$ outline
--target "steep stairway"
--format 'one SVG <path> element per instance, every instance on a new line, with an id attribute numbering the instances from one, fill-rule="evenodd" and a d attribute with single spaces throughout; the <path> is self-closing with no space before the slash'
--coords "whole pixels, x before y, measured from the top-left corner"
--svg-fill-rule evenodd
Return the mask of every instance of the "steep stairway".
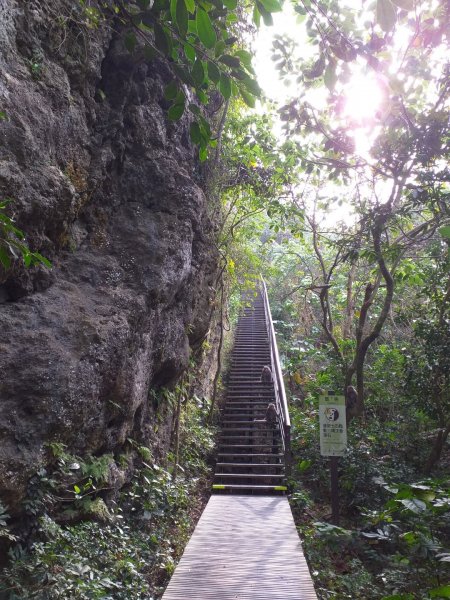
<path id="1" fill-rule="evenodd" d="M 222 433 L 212 495 L 163 596 L 163 600 L 317 600 L 313 585 L 289 505 L 287 497 L 279 497 L 285 492 L 284 477 L 289 473 L 290 457 L 290 422 L 272 319 L 265 285 L 262 281 L 260 292 L 248 303 L 239 320 L 227 385 L 226 403 L 222 410 Z M 276 405 L 277 417 L 275 427 L 264 421 L 269 403 Z M 260 381 L 264 366 L 271 368 L 272 382 Z"/>
<path id="2" fill-rule="evenodd" d="M 278 358 L 278 351 L 274 362 L 273 344 L 271 342 L 271 321 L 270 312 L 265 304 L 265 287 L 252 300 L 248 301 L 238 321 L 234 346 L 226 386 L 226 402 L 221 412 L 221 420 L 222 430 L 213 487 L 213 492 L 226 493 L 279 494 L 285 492 L 285 455 L 283 410 L 276 385 L 276 362 Z M 277 415 L 276 424 L 265 420 L 267 408 L 270 403 L 276 405 Z M 263 376 L 263 367 L 269 367 L 270 371 Z"/>

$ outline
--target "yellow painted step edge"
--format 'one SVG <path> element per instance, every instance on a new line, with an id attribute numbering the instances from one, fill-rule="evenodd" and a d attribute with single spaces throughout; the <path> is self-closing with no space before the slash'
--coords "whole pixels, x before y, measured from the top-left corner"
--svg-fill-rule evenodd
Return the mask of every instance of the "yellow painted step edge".
<path id="1" fill-rule="evenodd" d="M 222 490 L 226 489 L 226 486 L 224 485 L 217 484 L 213 484 L 212 487 L 213 490 Z M 273 490 L 274 489 L 276 491 L 287 491 L 287 487 L 285 486 L 274 486 Z"/>

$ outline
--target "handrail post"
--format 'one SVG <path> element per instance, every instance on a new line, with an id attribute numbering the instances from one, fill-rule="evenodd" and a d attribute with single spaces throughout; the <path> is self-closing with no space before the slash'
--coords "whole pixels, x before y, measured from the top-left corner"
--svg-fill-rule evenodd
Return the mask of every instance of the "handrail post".
<path id="1" fill-rule="evenodd" d="M 284 424 L 285 432 L 285 469 L 286 477 L 291 477 L 292 463 L 291 443 L 290 434 L 290 425 L 289 427 Z"/>

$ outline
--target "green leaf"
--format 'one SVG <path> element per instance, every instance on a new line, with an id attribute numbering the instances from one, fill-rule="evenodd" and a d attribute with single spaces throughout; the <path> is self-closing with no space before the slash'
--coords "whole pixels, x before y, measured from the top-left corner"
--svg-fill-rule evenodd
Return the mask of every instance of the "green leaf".
<path id="1" fill-rule="evenodd" d="M 450 584 L 446 584 L 437 588 L 435 588 L 429 591 L 429 594 L 431 598 L 450 598 Z"/>
<path id="2" fill-rule="evenodd" d="M 188 11 L 190 14 L 194 14 L 195 10 L 195 0 L 185 0 L 186 7 Z"/>
<path id="3" fill-rule="evenodd" d="M 412 545 L 416 543 L 418 539 L 418 536 L 412 530 L 401 535 L 400 537 L 404 540 L 410 545 Z"/>
<path id="4" fill-rule="evenodd" d="M 279 1 L 277 0 L 260 0 L 266 11 L 270 13 L 282 11 L 282 7 Z"/>
<path id="5" fill-rule="evenodd" d="M 172 80 L 166 87 L 164 91 L 164 95 L 165 99 L 170 100 L 174 100 L 177 95 L 178 91 L 178 87 L 176 82 Z"/>
<path id="6" fill-rule="evenodd" d="M 301 472 L 303 472 L 305 471 L 311 466 L 312 462 L 311 460 L 303 460 L 299 463 L 298 467 Z"/>
<path id="7" fill-rule="evenodd" d="M 242 80 L 242 83 L 248 91 L 252 94 L 257 97 L 260 97 L 261 92 L 261 88 L 260 88 L 258 83 L 253 79 L 249 77 L 246 77 L 246 78 Z"/>
<path id="8" fill-rule="evenodd" d="M 195 34 L 196 37 L 198 37 L 197 34 L 197 27 L 195 19 L 190 19 L 188 22 L 188 32 L 192 34 Z"/>
<path id="9" fill-rule="evenodd" d="M 226 21 L 227 26 L 229 26 L 234 23 L 238 22 L 239 18 L 238 17 L 235 13 L 231 12 L 227 14 Z M 227 43 L 228 45 L 228 41 L 227 39 Z"/>
<path id="10" fill-rule="evenodd" d="M 201 162 L 203 162 L 207 159 L 208 155 L 208 153 L 207 148 L 201 148 L 199 152 L 199 157 Z"/>
<path id="11" fill-rule="evenodd" d="M 424 511 L 426 510 L 426 506 L 425 502 L 422 501 L 415 498 L 411 499 L 404 499 L 399 501 L 404 505 L 404 506 L 410 510 L 415 513 L 419 513 Z"/>
<path id="12" fill-rule="evenodd" d="M 232 68 L 239 68 L 240 66 L 240 60 L 238 57 L 232 56 L 228 54 L 223 54 L 219 59 L 219 61 L 228 66 Z"/>
<path id="13" fill-rule="evenodd" d="M 168 116 L 169 120 L 174 121 L 178 121 L 181 117 L 183 114 L 185 109 L 185 105 L 183 104 L 176 104 L 172 106 L 171 106 L 168 112 Z"/>
<path id="14" fill-rule="evenodd" d="M 0 111 L 0 120 L 5 120 L 7 117 L 7 115 L 5 111 Z"/>
<path id="15" fill-rule="evenodd" d="M 225 42 L 221 40 L 216 44 L 215 51 L 215 56 L 216 58 L 220 56 L 224 51 L 226 46 Z"/>
<path id="16" fill-rule="evenodd" d="M 209 101 L 209 97 L 208 96 L 203 90 L 199 89 L 195 91 L 197 92 L 196 93 L 198 98 L 204 105 L 207 105 Z"/>
<path id="17" fill-rule="evenodd" d="M 211 136 L 211 130 L 209 122 L 202 116 L 200 114 L 200 121 L 201 129 L 203 132 L 205 137 L 209 139 Z"/>
<path id="18" fill-rule="evenodd" d="M 184 94 L 181 90 L 179 91 L 178 91 L 177 95 L 173 104 L 185 104 L 185 98 Z"/>
<path id="19" fill-rule="evenodd" d="M 186 56 L 190 62 L 194 62 L 196 57 L 196 53 L 195 50 L 190 44 L 186 43 L 185 45 L 184 43 L 184 51 Z"/>
<path id="20" fill-rule="evenodd" d="M 219 89 L 225 99 L 229 99 L 231 96 L 231 80 L 226 74 L 222 73 L 220 79 L 219 85 Z"/>
<path id="21" fill-rule="evenodd" d="M 338 78 L 337 79 L 336 70 L 336 63 L 333 61 L 328 64 L 325 70 L 324 75 L 324 82 L 327 88 L 331 91 L 333 91 Z"/>
<path id="22" fill-rule="evenodd" d="M 426 502 L 431 502 L 435 499 L 436 495 L 432 490 L 415 490 L 415 493 L 418 498 Z M 412 281 L 413 285 L 417 280 L 417 275 L 413 277 L 408 278 Z M 424 282 L 422 281 L 419 276 L 419 282 L 422 283 Z"/>
<path id="23" fill-rule="evenodd" d="M 245 103 L 248 107 L 254 108 L 255 106 L 255 97 L 248 92 L 244 89 L 240 88 L 240 94 Z"/>
<path id="24" fill-rule="evenodd" d="M 52 263 L 45 257 L 39 253 L 36 252 L 31 255 L 36 259 L 34 260 L 36 260 L 40 262 L 49 268 L 52 268 Z"/>
<path id="25" fill-rule="evenodd" d="M 263 18 L 264 24 L 267 26 L 273 26 L 273 19 L 270 13 L 261 13 Z"/>
<path id="26" fill-rule="evenodd" d="M 195 104 L 191 103 L 189 105 L 189 110 L 194 114 L 198 116 L 202 115 L 201 114 L 200 108 Z"/>
<path id="27" fill-rule="evenodd" d="M 192 79 L 188 70 L 176 64 L 175 63 L 172 67 L 175 73 L 182 82 L 192 87 L 193 83 Z"/>
<path id="28" fill-rule="evenodd" d="M 74 485 L 74 490 L 76 494 L 80 494 L 81 493 L 81 489 L 78 487 L 80 486 Z"/>
<path id="29" fill-rule="evenodd" d="M 256 3 L 253 10 L 253 21 L 255 24 L 258 29 L 260 26 L 261 14 L 258 9 L 256 5 Z"/>
<path id="30" fill-rule="evenodd" d="M 156 48 L 166 55 L 169 55 L 171 51 L 171 45 L 169 39 L 164 30 L 157 22 L 154 25 L 155 42 Z"/>
<path id="31" fill-rule="evenodd" d="M 445 239 L 449 239 L 450 241 L 450 226 L 443 226 L 445 227 L 441 227 L 439 230 L 440 235 Z"/>
<path id="32" fill-rule="evenodd" d="M 376 11 L 377 21 L 383 31 L 388 32 L 393 29 L 395 25 L 397 16 L 397 11 L 393 4 L 392 4 L 391 0 L 377 0 Z"/>
<path id="33" fill-rule="evenodd" d="M 226 8 L 232 11 L 233 10 L 235 10 L 237 6 L 237 0 L 223 0 L 223 3 Z"/>
<path id="34" fill-rule="evenodd" d="M 175 22 L 182 37 L 185 37 L 188 29 L 188 12 L 186 7 L 185 0 L 171 0 L 171 13 L 173 22 Z"/>
<path id="35" fill-rule="evenodd" d="M 198 144 L 201 142 L 201 138 L 202 138 L 199 124 L 197 122 L 193 122 L 190 127 L 190 136 L 191 140 L 194 144 Z"/>
<path id="36" fill-rule="evenodd" d="M 251 53 L 245 50 L 237 50 L 235 53 L 236 56 L 240 58 L 241 62 L 247 67 L 251 69 L 252 57 Z"/>
<path id="37" fill-rule="evenodd" d="M 260 1 L 261 0 L 257 0 L 256 4 L 259 12 L 261 15 L 266 26 L 272 26 L 273 24 L 273 20 L 272 15 L 268 12 Z"/>
<path id="38" fill-rule="evenodd" d="M 216 64 L 211 61 L 208 61 L 207 66 L 209 78 L 215 83 L 219 83 L 221 74 L 219 69 Z"/>
<path id="39" fill-rule="evenodd" d="M 176 22 L 176 15 L 177 1 L 179 0 L 170 0 L 170 11 L 172 23 L 175 24 Z"/>
<path id="40" fill-rule="evenodd" d="M 0 262 L 5 269 L 9 269 L 11 265 L 11 260 L 9 255 L 5 248 L 2 246 L 0 246 Z"/>
<path id="41" fill-rule="evenodd" d="M 414 9 L 414 0 L 392 0 L 392 3 L 396 6 L 404 10 L 409 11 Z"/>
<path id="42" fill-rule="evenodd" d="M 200 87 L 204 81 L 205 77 L 205 74 L 203 62 L 197 58 L 195 61 L 191 74 L 196 87 Z"/>
<path id="43" fill-rule="evenodd" d="M 137 41 L 134 32 L 128 32 L 125 36 L 124 40 L 124 44 L 127 50 L 131 53 L 133 53 L 135 49 Z"/>
<path id="44" fill-rule="evenodd" d="M 197 11 L 196 19 L 197 31 L 199 37 L 204 46 L 208 48 L 212 48 L 216 45 L 217 37 L 210 19 L 206 11 L 199 7 Z"/>
<path id="45" fill-rule="evenodd" d="M 237 69 L 233 69 L 231 72 L 231 74 L 233 78 L 241 81 L 246 79 L 248 76 L 246 72 L 241 68 Z"/>

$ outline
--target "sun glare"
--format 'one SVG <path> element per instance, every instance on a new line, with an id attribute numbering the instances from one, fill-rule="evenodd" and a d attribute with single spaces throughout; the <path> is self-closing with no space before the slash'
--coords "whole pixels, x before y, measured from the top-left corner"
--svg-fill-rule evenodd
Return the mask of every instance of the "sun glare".
<path id="1" fill-rule="evenodd" d="M 385 96 L 384 91 L 380 82 L 372 76 L 364 75 L 355 75 L 352 79 L 345 94 L 345 98 L 343 112 L 343 116 L 348 118 L 354 125 L 365 126 L 372 124 L 379 119 L 378 111 L 381 109 Z"/>

